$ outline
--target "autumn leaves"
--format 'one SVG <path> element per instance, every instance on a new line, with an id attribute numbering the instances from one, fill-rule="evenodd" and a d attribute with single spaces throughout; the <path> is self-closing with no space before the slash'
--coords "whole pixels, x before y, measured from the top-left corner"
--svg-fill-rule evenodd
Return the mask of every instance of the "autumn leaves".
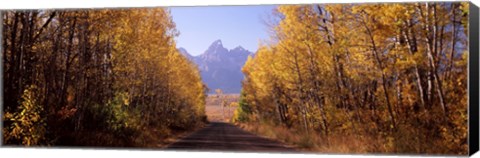
<path id="1" fill-rule="evenodd" d="M 276 10 L 276 23 L 272 24 L 272 39 L 262 45 L 253 57 L 249 57 L 242 70 L 245 75 L 239 107 L 235 113 L 234 122 L 265 124 L 274 126 L 276 130 L 269 134 L 302 135 L 295 143 L 313 150 L 339 152 L 381 152 L 467 154 L 467 28 L 468 3 L 437 3 L 297 5 L 281 5 Z M 205 89 L 196 66 L 177 51 L 174 39 L 178 32 L 167 10 L 160 8 L 143 9 L 44 11 L 7 11 L 3 17 L 3 50 L 5 74 L 4 143 L 9 144 L 46 145 L 146 146 L 147 134 L 168 135 L 173 131 L 190 129 L 205 119 Z M 340 140 L 350 140 L 353 144 L 346 144 Z M 93 131 L 100 134 L 94 136 L 87 134 Z"/>
<path id="2" fill-rule="evenodd" d="M 167 10 L 162 8 L 149 9 L 56 10 L 48 11 L 6 11 L 3 18 L 3 51 L 6 83 L 4 91 L 5 97 L 5 112 L 3 136 L 5 144 L 42 145 L 59 145 L 128 146 L 148 146 L 145 137 L 152 135 L 161 139 L 172 130 L 189 130 L 204 120 L 205 89 L 196 66 L 177 51 L 174 38 L 178 34 Z"/>
<path id="3" fill-rule="evenodd" d="M 324 5 L 288 5 L 278 7 L 277 23 L 273 25 L 272 41 L 259 48 L 254 58 L 249 58 L 243 69 L 246 76 L 243 86 L 245 105 L 249 105 L 253 112 L 250 116 L 250 122 L 271 122 L 277 126 L 282 126 L 292 131 L 301 130 L 308 135 L 319 136 L 323 141 L 317 143 L 317 147 L 326 141 L 333 141 L 340 137 L 353 136 L 357 139 L 369 138 L 376 140 L 363 145 L 367 148 L 360 152 L 393 152 L 467 154 L 466 141 L 466 116 L 466 110 L 467 40 L 465 32 L 468 24 L 464 22 L 467 3 L 402 3 L 400 4 L 346 4 Z M 390 144 L 383 148 L 374 147 L 378 144 Z M 456 144 L 451 146 L 443 146 L 452 142 Z"/>

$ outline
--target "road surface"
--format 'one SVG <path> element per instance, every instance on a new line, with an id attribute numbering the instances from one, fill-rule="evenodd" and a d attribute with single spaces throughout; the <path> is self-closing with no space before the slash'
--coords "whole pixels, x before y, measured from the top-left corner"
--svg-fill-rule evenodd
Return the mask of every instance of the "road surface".
<path id="1" fill-rule="evenodd" d="M 243 130 L 233 125 L 227 123 L 217 122 L 212 122 L 205 127 L 187 136 L 168 146 L 167 149 L 172 150 L 192 150 L 203 151 L 207 150 L 212 151 L 244 151 L 255 152 L 259 151 L 268 152 L 292 152 L 296 151 L 292 148 L 287 147 L 279 142 L 257 136 L 253 134 Z"/>

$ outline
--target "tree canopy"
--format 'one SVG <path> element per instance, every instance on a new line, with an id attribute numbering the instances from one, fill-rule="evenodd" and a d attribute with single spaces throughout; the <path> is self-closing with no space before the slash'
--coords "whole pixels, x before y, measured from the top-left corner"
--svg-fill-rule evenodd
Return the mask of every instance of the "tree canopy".
<path id="1" fill-rule="evenodd" d="M 87 145 L 132 146 L 145 144 L 144 132 L 153 130 L 155 134 L 166 135 L 173 130 L 190 129 L 205 119 L 204 108 L 206 93 L 197 67 L 177 51 L 174 39 L 178 32 L 168 10 L 163 8 L 146 9 L 52 10 L 6 11 L 3 17 L 3 54 L 5 85 L 4 91 L 5 97 L 3 140 L 5 144 L 44 145 Z"/>
<path id="2" fill-rule="evenodd" d="M 292 131 L 301 130 L 303 134 L 318 138 L 322 141 L 317 143 L 327 146 L 337 138 L 352 136 L 352 140 L 375 140 L 366 142 L 362 148 L 348 152 L 373 152 L 467 154 L 467 37 L 466 32 L 467 26 L 464 2 L 442 3 L 335 4 L 321 5 L 281 5 L 276 10 L 277 23 L 272 24 L 271 40 L 263 44 L 253 58 L 249 58 L 242 70 L 246 75 L 243 85 L 244 99 L 242 105 L 248 105 L 252 112 L 249 119 L 245 119 L 245 114 L 238 114 L 244 122 L 271 122 L 277 127 L 284 127 Z M 239 113 L 246 108 L 240 108 Z M 343 148 L 337 147 L 337 151 Z"/>

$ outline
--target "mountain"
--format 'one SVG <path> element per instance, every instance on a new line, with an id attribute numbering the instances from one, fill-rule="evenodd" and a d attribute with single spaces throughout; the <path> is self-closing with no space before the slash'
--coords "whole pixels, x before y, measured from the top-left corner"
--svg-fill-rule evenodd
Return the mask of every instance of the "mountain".
<path id="1" fill-rule="evenodd" d="M 179 50 L 180 54 L 184 55 L 187 59 L 192 60 L 195 58 L 187 52 L 186 49 L 185 49 L 181 47 L 179 49 L 178 47 L 178 52 Z"/>
<path id="2" fill-rule="evenodd" d="M 180 53 L 181 53 L 198 65 L 203 80 L 210 90 L 209 93 L 215 93 L 215 89 L 221 89 L 225 93 L 240 93 L 241 87 L 241 81 L 243 80 L 244 76 L 241 70 L 246 61 L 249 55 L 250 56 L 254 54 L 240 46 L 230 50 L 224 47 L 221 40 L 216 40 L 211 44 L 205 52 L 197 56 L 192 56 L 183 48 L 179 48 Z"/>

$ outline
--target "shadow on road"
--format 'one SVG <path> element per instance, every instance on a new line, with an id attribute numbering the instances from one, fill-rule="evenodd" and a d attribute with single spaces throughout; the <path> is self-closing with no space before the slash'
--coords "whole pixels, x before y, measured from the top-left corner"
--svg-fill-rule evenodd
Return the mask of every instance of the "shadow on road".
<path id="1" fill-rule="evenodd" d="M 220 151 L 245 151 L 254 152 L 259 151 L 282 152 L 292 152 L 296 151 L 292 148 L 287 147 L 279 142 L 257 136 L 249 132 L 243 130 L 233 125 L 227 123 L 219 122 L 212 122 L 207 126 L 172 144 L 167 147 L 168 150 L 206 150 L 213 151 L 211 150 Z"/>

